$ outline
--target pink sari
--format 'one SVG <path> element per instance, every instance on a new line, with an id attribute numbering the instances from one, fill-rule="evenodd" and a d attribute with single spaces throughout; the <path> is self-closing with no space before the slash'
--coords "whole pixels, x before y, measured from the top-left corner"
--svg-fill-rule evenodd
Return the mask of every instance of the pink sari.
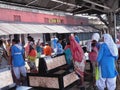
<path id="1" fill-rule="evenodd" d="M 70 48 L 71 50 L 74 63 L 74 66 L 76 73 L 82 77 L 84 77 L 84 72 L 85 65 L 85 61 L 84 57 L 85 59 L 84 54 L 82 47 L 78 44 L 74 38 L 74 36 L 71 36 L 69 37 L 70 41 Z"/>

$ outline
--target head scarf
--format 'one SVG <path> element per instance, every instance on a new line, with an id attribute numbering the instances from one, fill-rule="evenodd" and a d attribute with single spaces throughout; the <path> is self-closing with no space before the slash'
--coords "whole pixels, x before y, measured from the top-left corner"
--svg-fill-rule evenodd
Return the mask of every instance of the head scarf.
<path id="1" fill-rule="evenodd" d="M 111 34 L 105 34 L 103 35 L 104 41 L 107 45 L 110 51 L 113 56 L 117 56 L 118 55 L 118 51 L 117 47 L 112 38 L 110 35 Z"/>
<path id="2" fill-rule="evenodd" d="M 74 61 L 81 62 L 83 59 L 84 53 L 81 47 L 76 41 L 74 37 L 75 36 L 71 36 L 69 37 L 70 41 L 70 47 Z"/>
<path id="3" fill-rule="evenodd" d="M 91 41 L 88 41 L 87 44 L 87 51 L 91 52 L 92 48 L 91 47 L 92 41 L 94 41 L 94 40 L 98 42 L 100 38 L 100 35 L 98 33 L 94 33 L 92 36 Z"/>
<path id="4" fill-rule="evenodd" d="M 100 38 L 100 35 L 98 33 L 94 33 L 92 36 L 92 40 L 96 40 L 98 42 Z"/>

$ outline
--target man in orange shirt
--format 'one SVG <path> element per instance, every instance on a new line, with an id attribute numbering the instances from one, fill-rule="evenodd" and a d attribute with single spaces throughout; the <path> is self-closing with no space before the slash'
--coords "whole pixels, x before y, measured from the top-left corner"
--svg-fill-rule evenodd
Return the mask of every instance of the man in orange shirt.
<path id="1" fill-rule="evenodd" d="M 50 56 L 52 53 L 52 48 L 48 45 L 50 44 L 46 43 L 43 50 L 45 55 L 48 56 Z"/>

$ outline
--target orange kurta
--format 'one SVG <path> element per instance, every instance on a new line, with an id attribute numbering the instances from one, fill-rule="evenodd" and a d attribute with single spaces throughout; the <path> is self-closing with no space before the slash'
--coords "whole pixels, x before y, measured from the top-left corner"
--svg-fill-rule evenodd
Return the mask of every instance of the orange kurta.
<path id="1" fill-rule="evenodd" d="M 51 47 L 47 45 L 47 46 L 44 47 L 44 53 L 46 56 L 51 55 L 52 51 L 52 48 Z"/>

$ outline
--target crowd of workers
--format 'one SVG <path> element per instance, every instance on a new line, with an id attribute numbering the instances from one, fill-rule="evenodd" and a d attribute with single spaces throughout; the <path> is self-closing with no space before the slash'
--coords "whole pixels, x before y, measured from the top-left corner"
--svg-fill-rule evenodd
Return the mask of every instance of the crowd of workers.
<path id="1" fill-rule="evenodd" d="M 2 38 L 0 41 L 0 68 L 4 67 L 4 66 L 8 65 L 12 66 L 13 77 L 17 78 L 15 80 L 16 85 L 20 85 L 21 83 L 22 82 L 26 81 L 26 75 L 27 71 L 25 67 L 25 61 L 27 62 L 30 68 L 30 72 L 32 73 L 36 73 L 37 72 L 37 68 L 35 62 L 36 58 L 40 58 L 43 53 L 46 56 L 51 56 L 53 52 L 55 55 L 64 54 L 65 54 L 67 64 L 71 67 L 73 67 L 76 73 L 80 78 L 80 87 L 84 88 L 85 84 L 84 83 L 84 78 L 86 59 L 86 54 L 85 54 L 87 51 L 89 59 L 87 58 L 92 64 L 93 69 L 94 83 L 97 87 L 100 90 L 104 90 L 107 86 L 108 90 L 115 90 L 116 86 L 116 78 L 118 74 L 117 69 L 116 71 L 115 61 L 118 60 L 118 50 L 117 46 L 114 42 L 110 34 L 103 34 L 101 40 L 98 33 L 93 34 L 93 35 L 91 40 L 87 42 L 86 47 L 82 47 L 80 44 L 80 41 L 78 36 L 74 34 L 72 34 L 69 36 L 69 40 L 63 40 L 56 38 L 58 37 L 53 36 L 51 40 L 51 45 L 47 42 L 44 44 L 40 42 L 40 38 L 35 44 L 34 38 L 30 36 L 27 37 L 28 41 L 24 46 L 21 45 L 20 40 L 16 39 L 13 39 L 11 44 L 9 39 L 8 41 L 7 39 L 7 44 Z M 98 76 L 96 73 L 96 68 L 97 66 L 99 71 Z M 23 77 L 22 81 L 20 77 L 21 73 Z"/>

